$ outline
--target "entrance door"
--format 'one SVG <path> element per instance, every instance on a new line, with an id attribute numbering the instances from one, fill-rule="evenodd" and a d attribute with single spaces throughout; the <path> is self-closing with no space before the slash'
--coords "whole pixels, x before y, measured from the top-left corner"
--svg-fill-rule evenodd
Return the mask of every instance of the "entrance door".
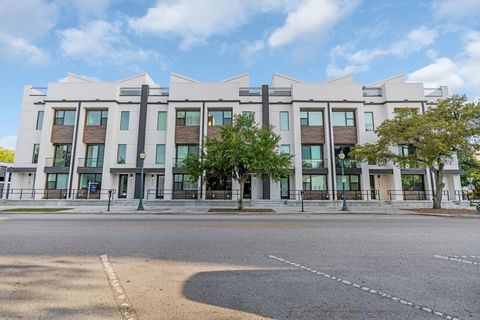
<path id="1" fill-rule="evenodd" d="M 119 188 L 118 198 L 127 198 L 128 179 L 128 175 L 126 174 L 120 174 L 119 177 Z"/>
<path id="2" fill-rule="evenodd" d="M 157 175 L 156 193 L 156 198 L 159 199 L 164 199 L 164 175 Z"/>
<path id="3" fill-rule="evenodd" d="M 369 177 L 370 185 L 370 194 L 371 200 L 376 200 L 377 198 L 376 194 L 375 177 L 374 175 L 370 175 Z"/>
<path id="4" fill-rule="evenodd" d="M 251 199 L 251 190 L 252 188 L 251 177 L 250 175 L 244 185 L 244 199 Z"/>
<path id="5" fill-rule="evenodd" d="M 289 181 L 289 177 L 282 177 L 280 181 L 280 191 L 281 199 L 289 199 L 289 189 L 290 185 Z"/>

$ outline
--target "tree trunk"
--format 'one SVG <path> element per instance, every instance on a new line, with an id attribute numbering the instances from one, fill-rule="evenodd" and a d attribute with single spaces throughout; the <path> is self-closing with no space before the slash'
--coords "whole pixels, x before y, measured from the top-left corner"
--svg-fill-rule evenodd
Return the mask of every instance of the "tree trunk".
<path id="1" fill-rule="evenodd" d="M 438 164 L 438 169 L 434 171 L 435 177 L 435 192 L 433 202 L 433 208 L 436 209 L 440 209 L 443 195 L 443 190 L 445 185 L 443 182 L 444 169 L 444 165 L 441 161 Z"/>
<path id="2" fill-rule="evenodd" d="M 239 180 L 240 186 L 240 198 L 238 202 L 238 209 L 241 210 L 244 208 L 244 191 L 245 179 L 241 179 Z"/>

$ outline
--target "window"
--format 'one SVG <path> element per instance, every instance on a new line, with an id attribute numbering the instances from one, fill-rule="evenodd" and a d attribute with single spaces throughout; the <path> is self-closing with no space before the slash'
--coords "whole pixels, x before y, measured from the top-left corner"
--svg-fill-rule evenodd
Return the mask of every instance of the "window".
<path id="1" fill-rule="evenodd" d="M 80 174 L 79 181 L 79 189 L 88 189 L 89 185 L 89 181 L 91 183 L 96 183 L 97 185 L 97 190 L 101 189 L 102 178 L 102 174 L 94 174 L 90 173 L 88 174 Z"/>
<path id="2" fill-rule="evenodd" d="M 191 154 L 198 155 L 199 153 L 199 146 L 197 145 L 177 145 L 176 156 L 176 165 L 177 167 L 181 166 L 182 162 L 187 156 Z"/>
<path id="3" fill-rule="evenodd" d="M 125 164 L 126 162 L 126 149 L 127 145 L 125 144 L 119 144 L 117 150 L 117 164 Z"/>
<path id="4" fill-rule="evenodd" d="M 198 181 L 191 178 L 191 176 L 184 174 L 175 174 L 174 177 L 174 190 L 197 190 L 198 186 Z"/>
<path id="5" fill-rule="evenodd" d="M 104 153 L 104 145 L 89 145 L 87 146 L 86 167 L 102 167 L 103 165 Z"/>
<path id="6" fill-rule="evenodd" d="M 177 111 L 177 118 L 176 122 L 177 126 L 199 126 L 200 124 L 200 112 L 198 111 Z"/>
<path id="7" fill-rule="evenodd" d="M 166 129 L 166 112 L 164 111 L 159 111 L 157 115 L 157 130 L 160 131 L 165 131 Z"/>
<path id="8" fill-rule="evenodd" d="M 282 144 L 280 147 L 280 153 L 282 154 L 286 154 L 290 155 L 290 145 L 288 144 Z"/>
<path id="9" fill-rule="evenodd" d="M 374 121 L 373 112 L 365 112 L 365 130 L 368 131 L 374 131 Z"/>
<path id="10" fill-rule="evenodd" d="M 33 146 L 32 163 L 34 163 L 34 164 L 38 163 L 39 151 L 39 149 L 40 145 L 38 144 L 34 144 Z"/>
<path id="11" fill-rule="evenodd" d="M 360 179 L 359 175 L 344 175 L 345 179 L 345 190 L 348 191 L 359 191 L 360 189 Z M 338 191 L 342 191 L 342 176 L 337 174 L 336 179 L 337 189 Z"/>
<path id="12" fill-rule="evenodd" d="M 208 115 L 208 125 L 210 126 L 214 126 L 231 125 L 232 123 L 232 112 L 230 111 L 210 111 Z"/>
<path id="13" fill-rule="evenodd" d="M 354 127 L 355 125 L 355 116 L 353 111 L 334 111 L 332 112 L 333 118 L 333 126 Z"/>
<path id="14" fill-rule="evenodd" d="M 106 126 L 107 124 L 108 111 L 87 111 L 87 121 L 86 125 L 89 126 Z"/>
<path id="15" fill-rule="evenodd" d="M 423 191 L 425 190 L 424 183 L 424 176 L 422 175 L 403 175 L 401 176 L 402 182 L 402 189 L 405 191 Z"/>
<path id="16" fill-rule="evenodd" d="M 57 125 L 72 126 L 74 125 L 75 117 L 75 111 L 61 110 L 56 110 L 55 113 L 55 117 L 54 124 Z"/>
<path id="17" fill-rule="evenodd" d="M 324 167 L 323 154 L 323 150 L 322 145 L 302 145 L 302 162 L 303 168 L 322 168 Z"/>
<path id="18" fill-rule="evenodd" d="M 323 112 L 321 111 L 303 111 L 301 112 L 300 113 L 300 122 L 301 126 L 323 126 Z"/>
<path id="19" fill-rule="evenodd" d="M 165 144 L 157 144 L 156 147 L 156 158 L 155 163 L 158 164 L 165 164 Z"/>
<path id="20" fill-rule="evenodd" d="M 68 179 L 68 174 L 48 174 L 47 177 L 47 190 L 63 189 L 67 189 Z"/>
<path id="21" fill-rule="evenodd" d="M 71 155 L 72 145 L 70 144 L 64 144 L 60 145 L 56 145 L 54 146 L 55 150 L 55 155 L 53 165 L 55 167 L 69 167 L 70 165 Z"/>
<path id="22" fill-rule="evenodd" d="M 303 175 L 302 178 L 303 190 L 308 191 L 322 191 L 327 190 L 326 187 L 326 175 Z"/>
<path id="23" fill-rule="evenodd" d="M 36 130 L 42 130 L 43 126 L 44 112 L 45 111 L 38 111 L 37 118 L 36 126 Z"/>
<path id="24" fill-rule="evenodd" d="M 128 130 L 129 128 L 129 116 L 130 112 L 128 111 L 122 111 L 121 113 L 120 126 L 120 130 Z"/>
<path id="25" fill-rule="evenodd" d="M 409 145 L 398 145 L 398 154 L 403 157 L 409 158 L 410 159 L 405 159 L 400 161 L 400 167 L 403 168 L 415 168 L 419 167 L 418 162 L 411 157 L 415 158 L 415 153 L 416 155 L 415 149 L 413 146 Z"/>
<path id="26" fill-rule="evenodd" d="M 253 116 L 254 118 L 254 112 L 252 111 L 242 111 L 242 115 L 245 116 Z"/>
<path id="27" fill-rule="evenodd" d="M 280 114 L 280 130 L 283 131 L 288 131 L 289 129 L 289 112 L 287 111 L 281 111 Z"/>

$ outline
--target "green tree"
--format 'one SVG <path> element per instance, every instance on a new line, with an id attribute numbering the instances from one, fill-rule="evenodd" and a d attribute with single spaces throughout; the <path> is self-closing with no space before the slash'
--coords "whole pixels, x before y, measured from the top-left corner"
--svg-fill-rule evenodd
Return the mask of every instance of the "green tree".
<path id="1" fill-rule="evenodd" d="M 468 178 L 472 178 L 473 190 L 473 195 L 477 198 L 480 194 L 480 161 L 476 159 L 473 153 L 469 150 L 464 150 L 462 149 L 457 152 L 459 164 L 459 167 L 465 171 L 461 176 L 461 184 L 466 187 L 470 185 Z"/>
<path id="2" fill-rule="evenodd" d="M 15 151 L 4 148 L 0 148 L 0 162 L 6 162 L 13 163 L 14 159 L 14 152 Z"/>
<path id="3" fill-rule="evenodd" d="M 444 185 L 443 181 L 445 165 L 451 162 L 458 150 L 468 150 L 472 152 L 479 149 L 480 123 L 480 103 L 468 102 L 466 96 L 455 96 L 439 101 L 437 107 L 428 109 L 425 113 L 419 113 L 412 109 L 407 108 L 400 110 L 392 120 L 386 120 L 376 130 L 379 139 L 376 144 L 357 145 L 354 149 L 354 155 L 357 160 L 366 160 L 370 162 L 381 163 L 392 161 L 397 164 L 418 163 L 422 166 L 429 169 L 435 178 L 435 187 L 433 201 L 433 208 L 441 208 L 441 204 Z M 409 145 L 415 151 L 411 154 L 405 155 L 399 154 L 394 147 L 398 145 Z"/>
<path id="4" fill-rule="evenodd" d="M 200 156 L 190 154 L 183 162 L 182 167 L 195 181 L 205 173 L 208 176 L 225 177 L 237 181 L 240 186 L 240 197 L 238 207 L 241 211 L 244 207 L 243 199 L 245 183 L 252 174 L 270 176 L 273 181 L 279 181 L 281 177 L 290 175 L 291 156 L 287 154 L 281 154 L 278 149 L 280 136 L 274 133 L 271 128 L 260 128 L 251 115 L 236 115 L 231 126 L 221 126 L 219 139 L 207 138 Z"/>

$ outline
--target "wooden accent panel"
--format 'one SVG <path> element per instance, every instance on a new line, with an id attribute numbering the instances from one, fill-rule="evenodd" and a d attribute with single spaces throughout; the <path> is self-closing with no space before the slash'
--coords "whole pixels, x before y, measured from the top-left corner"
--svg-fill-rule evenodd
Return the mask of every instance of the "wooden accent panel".
<path id="1" fill-rule="evenodd" d="M 200 126 L 176 126 L 175 131 L 175 143 L 178 144 L 198 144 L 200 140 Z"/>
<path id="2" fill-rule="evenodd" d="M 301 143 L 304 144 L 324 144 L 325 142 L 325 129 L 324 127 L 316 126 L 301 126 Z"/>
<path id="3" fill-rule="evenodd" d="M 53 125 L 52 128 L 51 142 L 54 144 L 70 144 L 73 142 L 74 126 Z"/>
<path id="4" fill-rule="evenodd" d="M 220 136 L 221 126 L 208 126 L 207 129 L 207 136 L 210 138 L 220 138 Z"/>
<path id="5" fill-rule="evenodd" d="M 357 128 L 355 127 L 333 127 L 334 143 L 335 144 L 357 144 L 358 140 L 357 139 Z"/>
<path id="6" fill-rule="evenodd" d="M 83 141 L 84 143 L 89 144 L 103 144 L 105 143 L 106 133 L 106 126 L 85 126 L 84 128 Z"/>

